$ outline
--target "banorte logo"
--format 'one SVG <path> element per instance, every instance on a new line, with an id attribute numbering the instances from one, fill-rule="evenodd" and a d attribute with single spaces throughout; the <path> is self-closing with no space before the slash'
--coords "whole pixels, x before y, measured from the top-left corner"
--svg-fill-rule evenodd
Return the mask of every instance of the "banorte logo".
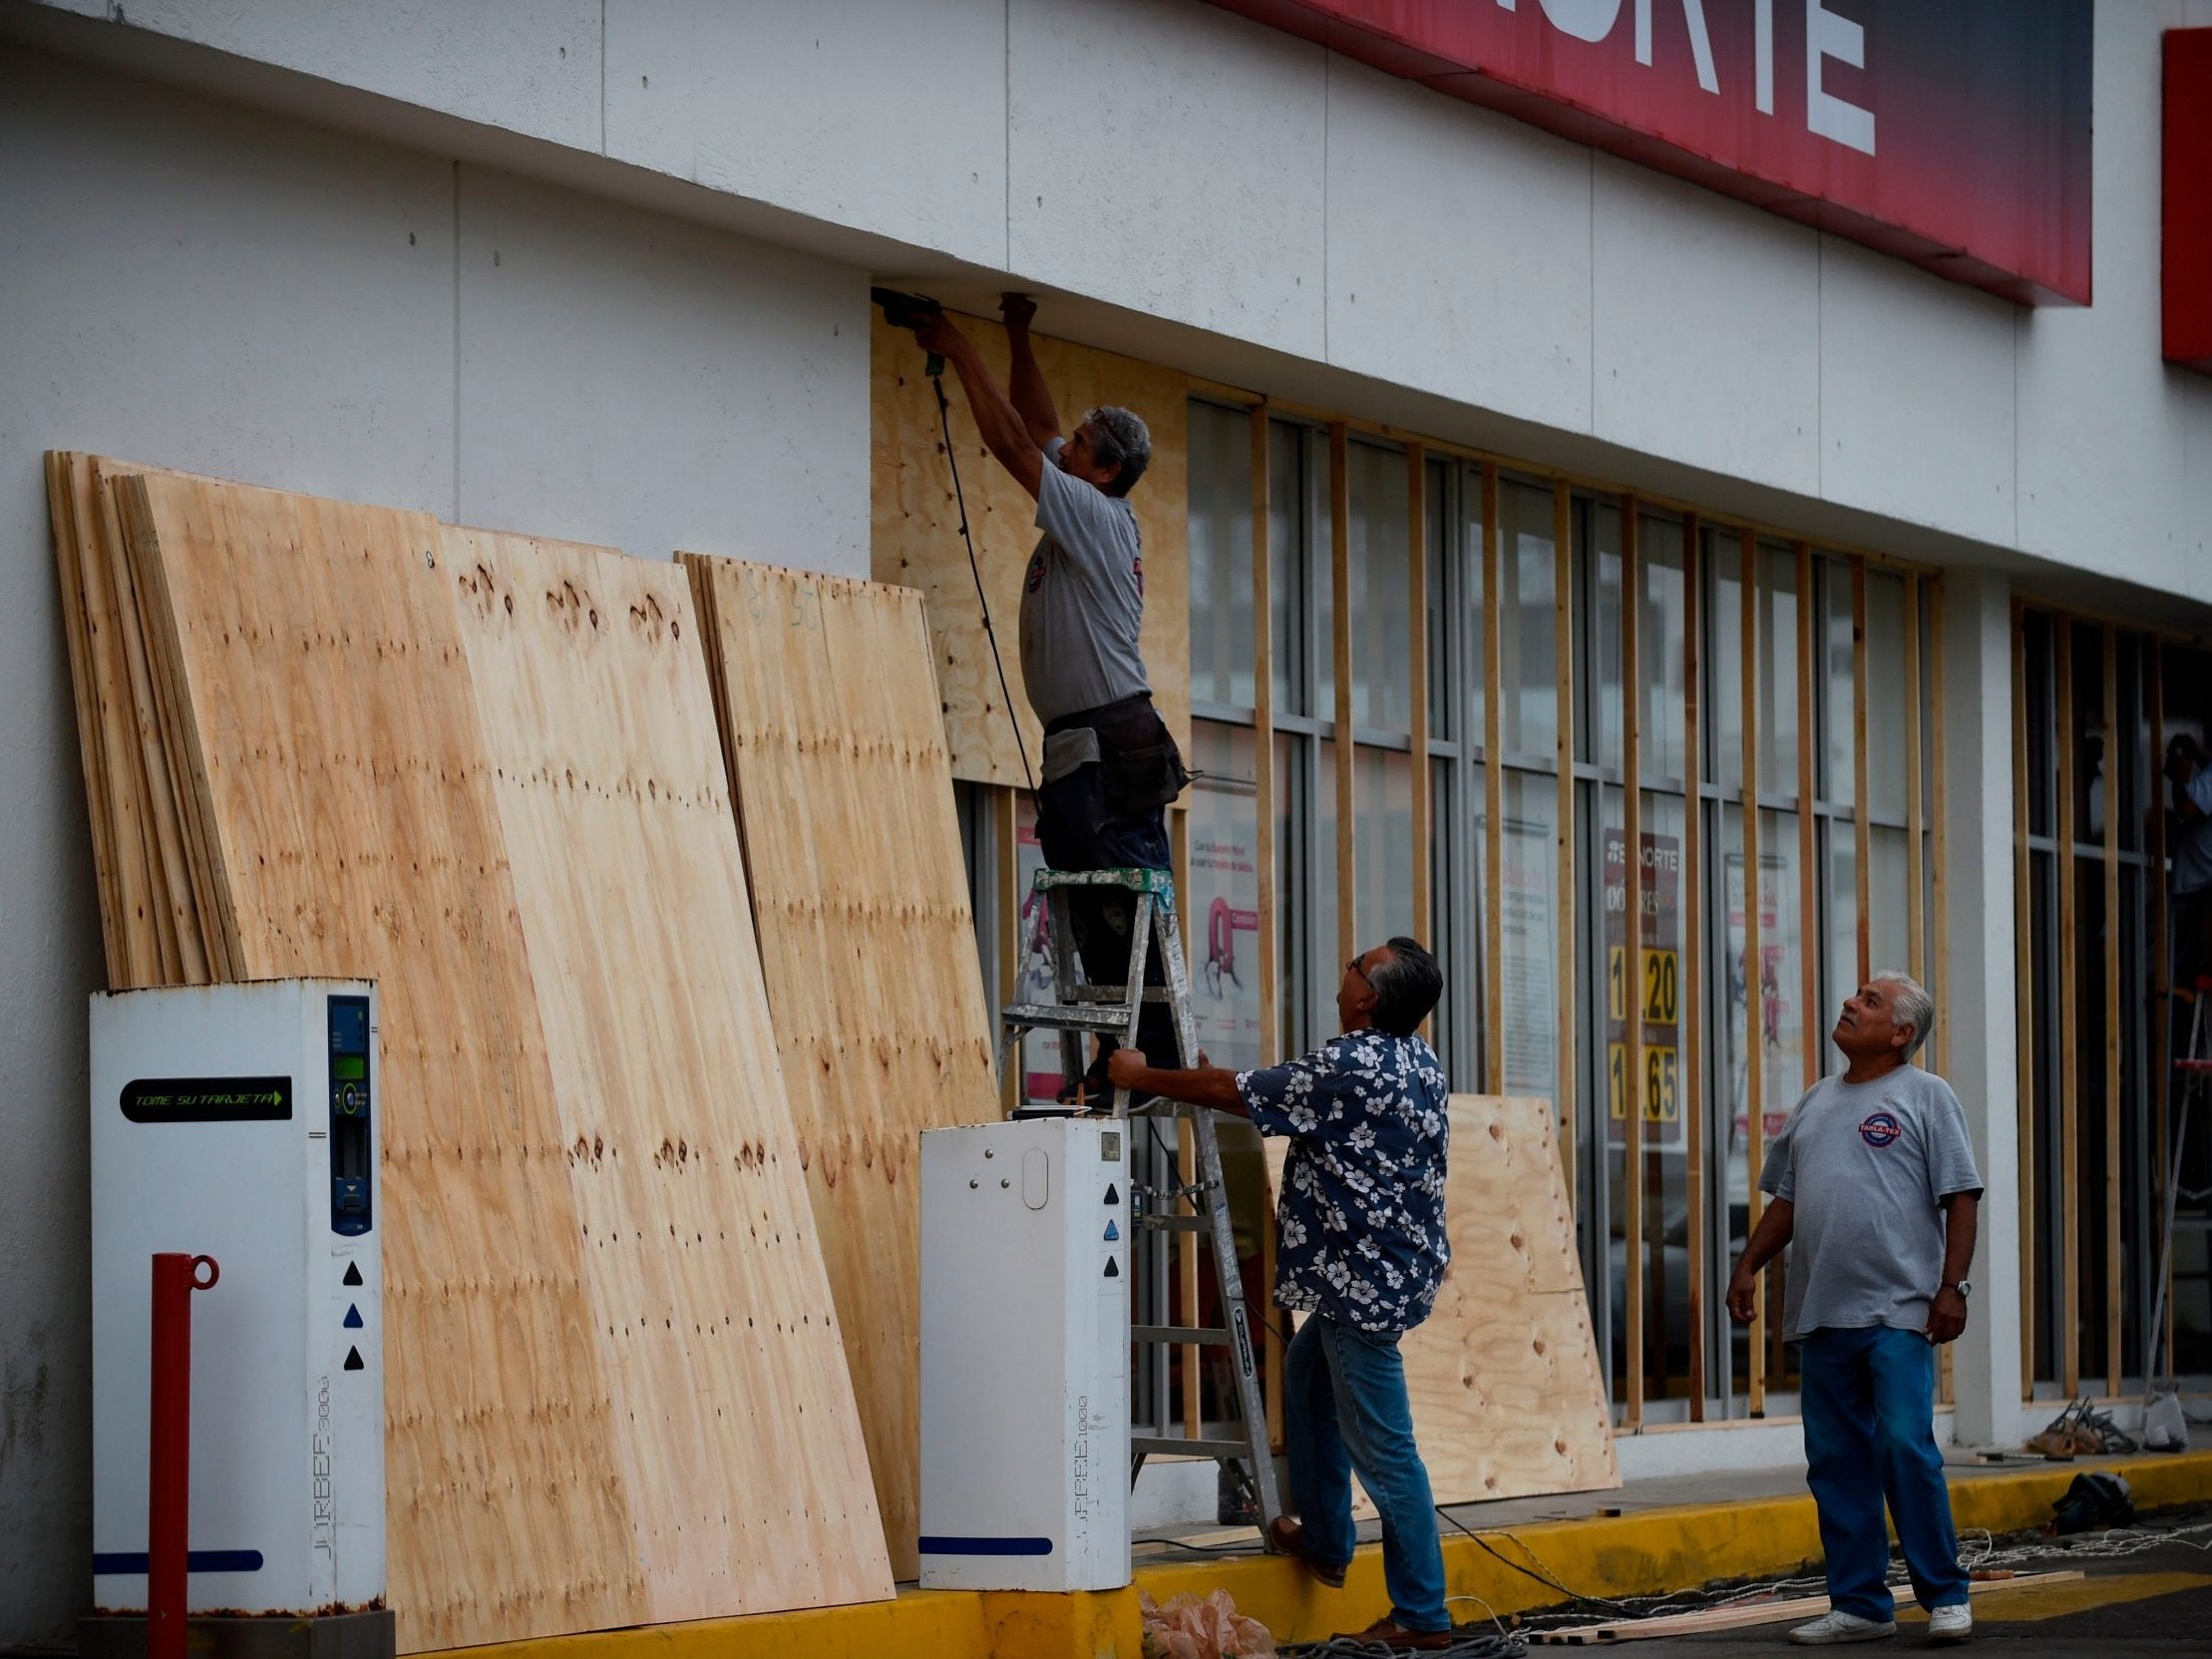
<path id="1" fill-rule="evenodd" d="M 1887 1110 L 1878 1110 L 1865 1118 L 1859 1126 L 1859 1132 L 1868 1145 L 1883 1149 L 1896 1141 L 1902 1134 L 1902 1126 L 1897 1117 Z"/>

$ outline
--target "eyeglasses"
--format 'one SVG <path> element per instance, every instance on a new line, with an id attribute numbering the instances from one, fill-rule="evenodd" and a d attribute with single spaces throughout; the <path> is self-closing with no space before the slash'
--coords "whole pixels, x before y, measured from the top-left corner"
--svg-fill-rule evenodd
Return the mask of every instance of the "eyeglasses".
<path id="1" fill-rule="evenodd" d="M 1361 956 L 1356 956 L 1345 963 L 1345 969 L 1348 974 L 1358 978 L 1372 989 L 1372 983 L 1365 974 L 1362 965 L 1362 960 Z"/>

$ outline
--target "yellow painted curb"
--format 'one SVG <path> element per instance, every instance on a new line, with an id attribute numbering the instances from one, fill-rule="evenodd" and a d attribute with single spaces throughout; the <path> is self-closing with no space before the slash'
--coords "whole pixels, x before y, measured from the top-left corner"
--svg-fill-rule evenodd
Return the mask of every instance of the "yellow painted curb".
<path id="1" fill-rule="evenodd" d="M 1240 1611 L 1265 1623 L 1280 1641 L 1310 1640 L 1363 1626 L 1389 1610 L 1377 1547 L 1367 1546 L 1355 1558 L 1342 1591 L 1324 1589 L 1287 1558 L 1253 1555 L 1144 1565 L 1125 1591 L 1069 1595 L 904 1590 L 891 1602 L 637 1628 L 454 1650 L 470 1659 L 1139 1659 L 1139 1590 L 1163 1602 L 1175 1594 L 1227 1589 Z M 1663 1508 L 1482 1530 L 1481 1541 L 1447 1527 L 1443 1541 L 1447 1587 L 1456 1621 L 1480 1617 L 1480 1600 L 1501 1616 L 1566 1600 L 1562 1589 L 1601 1596 L 1655 1593 L 1726 1578 L 1784 1575 L 1816 1562 L 1821 1552 L 1812 1500 L 1801 1495 Z M 2117 1469 L 2145 1507 L 2212 1498 L 2212 1452 L 2099 1459 L 1956 1478 L 1950 1488 L 1959 1530 L 2008 1531 L 2038 1523 L 2083 1468 Z"/>

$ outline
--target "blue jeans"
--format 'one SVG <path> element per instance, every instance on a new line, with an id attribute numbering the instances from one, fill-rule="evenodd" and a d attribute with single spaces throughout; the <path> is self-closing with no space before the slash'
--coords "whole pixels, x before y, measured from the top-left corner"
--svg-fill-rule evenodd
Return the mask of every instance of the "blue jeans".
<path id="1" fill-rule="evenodd" d="M 1816 1500 L 1830 1601 L 1835 1608 L 1878 1622 L 1894 1617 L 1894 1600 L 1886 1583 L 1890 1552 L 1883 1507 L 1887 1503 L 1920 1604 L 1930 1609 L 1969 1601 L 1969 1578 L 1962 1568 L 1940 1452 L 1932 1431 L 1936 1350 L 1922 1334 L 1894 1328 L 1817 1329 L 1802 1343 L 1801 1402 L 1809 1485 Z"/>
<path id="2" fill-rule="evenodd" d="M 1331 1566 L 1350 1562 L 1357 1539 L 1351 1511 L 1350 1473 L 1355 1469 L 1381 1516 L 1384 1573 L 1395 1622 L 1408 1630 L 1437 1631 L 1449 1628 L 1442 1561 L 1430 1485 L 1414 1441 L 1397 1333 L 1362 1333 L 1317 1313 L 1307 1315 L 1286 1352 L 1286 1439 L 1291 1494 L 1314 1558 Z"/>

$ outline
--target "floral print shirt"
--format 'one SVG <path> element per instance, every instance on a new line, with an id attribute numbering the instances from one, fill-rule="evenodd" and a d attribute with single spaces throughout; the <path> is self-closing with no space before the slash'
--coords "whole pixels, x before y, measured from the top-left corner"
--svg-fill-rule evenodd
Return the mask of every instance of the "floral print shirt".
<path id="1" fill-rule="evenodd" d="M 1320 1312 L 1342 1325 L 1373 1333 L 1408 1331 L 1427 1318 L 1451 1253 L 1443 1215 L 1448 1138 L 1447 1085 L 1436 1054 L 1420 1036 L 1395 1037 L 1372 1029 L 1341 1035 L 1300 1059 L 1237 1075 L 1239 1093 L 1261 1133 L 1291 1138 L 1280 1203 L 1277 1302 L 1286 1309 Z"/>

